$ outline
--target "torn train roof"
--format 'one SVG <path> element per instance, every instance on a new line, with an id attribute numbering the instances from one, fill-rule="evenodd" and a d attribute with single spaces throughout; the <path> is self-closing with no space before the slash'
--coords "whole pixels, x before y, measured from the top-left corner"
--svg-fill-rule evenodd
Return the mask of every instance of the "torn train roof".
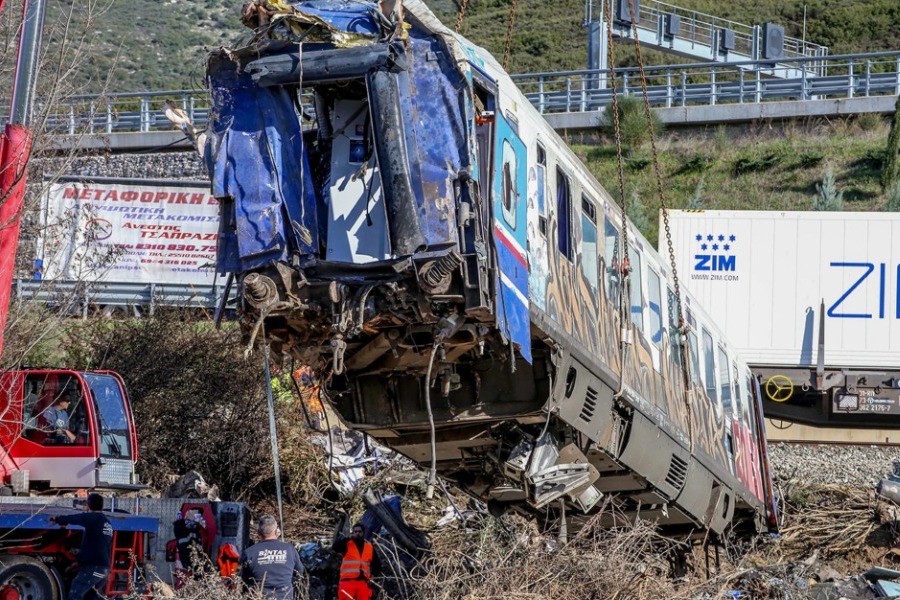
<path id="1" fill-rule="evenodd" d="M 423 3 L 412 1 L 405 9 L 396 4 L 337 1 L 279 2 L 259 1 L 253 4 L 261 29 L 254 44 L 234 51 L 222 50 L 209 57 L 208 77 L 212 95 L 208 156 L 214 195 L 224 202 L 217 271 L 243 272 L 299 256 L 326 261 L 341 253 L 324 247 L 331 192 L 329 168 L 311 160 L 298 115 L 296 86 L 317 87 L 326 103 L 340 97 L 367 99 L 373 128 L 368 153 L 376 152 L 388 219 L 390 250 L 370 258 L 398 260 L 422 251 L 443 251 L 455 237 L 454 187 L 461 176 L 477 177 L 472 118 L 474 111 L 467 52 L 492 60 L 486 52 L 471 47 L 464 52 L 459 38 L 436 19 Z M 336 107 L 332 106 L 316 117 L 326 139 L 333 126 L 328 116 Z M 336 31 L 366 36 L 366 45 L 350 43 Z M 368 194 L 376 203 L 380 193 L 369 186 Z M 295 41 L 270 38 L 284 34 Z"/>
<path id="2" fill-rule="evenodd" d="M 244 6 L 242 23 L 258 32 L 251 47 L 267 39 L 299 43 L 329 43 L 340 48 L 405 39 L 407 27 L 414 26 L 422 32 L 442 37 L 463 71 L 468 70 L 464 63 L 471 61 L 481 66 L 489 66 L 489 71 L 500 74 L 503 70 L 490 53 L 462 38 L 443 24 L 421 0 L 384 0 L 380 2 L 362 2 L 355 0 L 308 0 L 296 2 L 284 0 L 256 0 Z"/>

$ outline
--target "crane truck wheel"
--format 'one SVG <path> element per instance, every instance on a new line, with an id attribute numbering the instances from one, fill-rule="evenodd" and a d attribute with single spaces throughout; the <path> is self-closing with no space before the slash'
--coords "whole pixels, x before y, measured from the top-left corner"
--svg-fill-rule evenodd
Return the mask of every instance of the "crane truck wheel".
<path id="1" fill-rule="evenodd" d="M 28 556 L 2 555 L 0 559 L 0 600 L 57 600 L 61 597 L 59 588 L 56 581 L 48 567 L 38 560 Z"/>

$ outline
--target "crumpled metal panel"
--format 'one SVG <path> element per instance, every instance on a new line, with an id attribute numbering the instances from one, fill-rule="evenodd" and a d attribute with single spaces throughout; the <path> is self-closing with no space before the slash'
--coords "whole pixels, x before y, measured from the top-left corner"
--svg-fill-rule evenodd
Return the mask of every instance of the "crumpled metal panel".
<path id="1" fill-rule="evenodd" d="M 390 24 L 382 17 L 377 4 L 352 0 L 310 0 L 298 2 L 283 0 L 257 0 L 256 4 L 261 5 L 266 12 L 274 12 L 265 32 L 265 38 L 311 42 L 330 42 L 339 47 L 348 47 L 367 43 L 384 38 L 387 33 L 386 29 Z"/>
<path id="2" fill-rule="evenodd" d="M 319 246 L 315 194 L 300 124 L 288 91 L 281 87 L 261 88 L 252 83 L 249 75 L 238 73 L 238 64 L 231 54 L 220 52 L 211 58 L 208 72 L 214 107 L 210 120 L 210 170 L 214 195 L 219 198 L 232 198 L 234 202 L 222 201 L 219 246 L 217 264 L 218 272 L 241 272 L 255 269 L 279 260 L 285 260 L 292 254 L 313 254 Z"/>
<path id="3" fill-rule="evenodd" d="M 432 37 L 420 37 L 414 30 L 410 34 L 408 51 L 410 68 L 407 89 L 401 89 L 402 112 L 406 123 L 411 182 L 423 215 L 421 225 L 426 244 L 430 247 L 456 241 L 455 182 L 462 170 L 471 171 L 467 125 L 460 107 L 472 102 L 465 97 L 466 81 L 462 73 L 457 70 L 450 54 L 440 41 Z"/>

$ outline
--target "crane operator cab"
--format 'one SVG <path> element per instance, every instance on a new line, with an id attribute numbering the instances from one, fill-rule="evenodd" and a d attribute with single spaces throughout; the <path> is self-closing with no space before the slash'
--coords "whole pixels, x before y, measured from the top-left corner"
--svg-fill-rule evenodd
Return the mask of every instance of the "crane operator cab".
<path id="1" fill-rule="evenodd" d="M 118 374 L 109 371 L 25 370 L 8 371 L 0 374 L 0 474 L 3 485 L 10 485 L 18 494 L 33 490 L 93 488 L 139 489 L 134 467 L 137 456 L 137 444 L 133 420 L 124 383 Z"/>

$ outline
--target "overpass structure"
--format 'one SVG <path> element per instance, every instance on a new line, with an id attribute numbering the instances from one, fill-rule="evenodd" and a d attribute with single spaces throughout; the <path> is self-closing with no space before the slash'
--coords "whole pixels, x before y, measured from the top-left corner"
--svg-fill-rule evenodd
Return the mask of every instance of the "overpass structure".
<path id="1" fill-rule="evenodd" d="M 891 112 L 900 90 L 900 51 L 818 57 L 783 58 L 777 65 L 768 60 L 694 63 L 645 68 L 650 101 L 663 121 L 671 125 L 693 125 L 807 117 Z M 208 116 L 208 99 L 206 90 L 175 90 L 74 97 L 58 110 L 48 112 L 44 130 L 54 135 L 54 144 L 61 148 L 75 147 L 122 152 L 152 149 L 186 149 L 190 144 L 168 121 L 162 111 L 167 100 L 183 108 L 197 126 L 204 127 Z M 592 129 L 601 123 L 605 107 L 612 101 L 612 88 L 597 87 L 598 79 L 615 80 L 618 95 L 640 96 L 642 92 L 637 68 L 625 68 L 612 71 L 603 69 L 523 74 L 512 76 L 532 103 L 556 129 Z"/>
<path id="2" fill-rule="evenodd" d="M 799 78 L 802 74 L 822 76 L 828 53 L 828 47 L 785 35 L 784 28 L 774 23 L 749 25 L 725 19 L 658 0 L 600 0 L 599 19 L 593 20 L 593 0 L 587 0 L 585 13 L 588 30 L 588 68 L 598 69 L 608 63 L 606 58 L 607 22 L 604 12 L 609 11 L 613 39 L 620 41 L 638 39 L 643 47 L 657 50 L 692 60 L 738 64 L 737 68 L 759 72 L 761 64 L 756 61 L 767 61 L 761 66 L 768 76 L 778 78 Z M 605 82 L 598 78 L 600 88 Z"/>

